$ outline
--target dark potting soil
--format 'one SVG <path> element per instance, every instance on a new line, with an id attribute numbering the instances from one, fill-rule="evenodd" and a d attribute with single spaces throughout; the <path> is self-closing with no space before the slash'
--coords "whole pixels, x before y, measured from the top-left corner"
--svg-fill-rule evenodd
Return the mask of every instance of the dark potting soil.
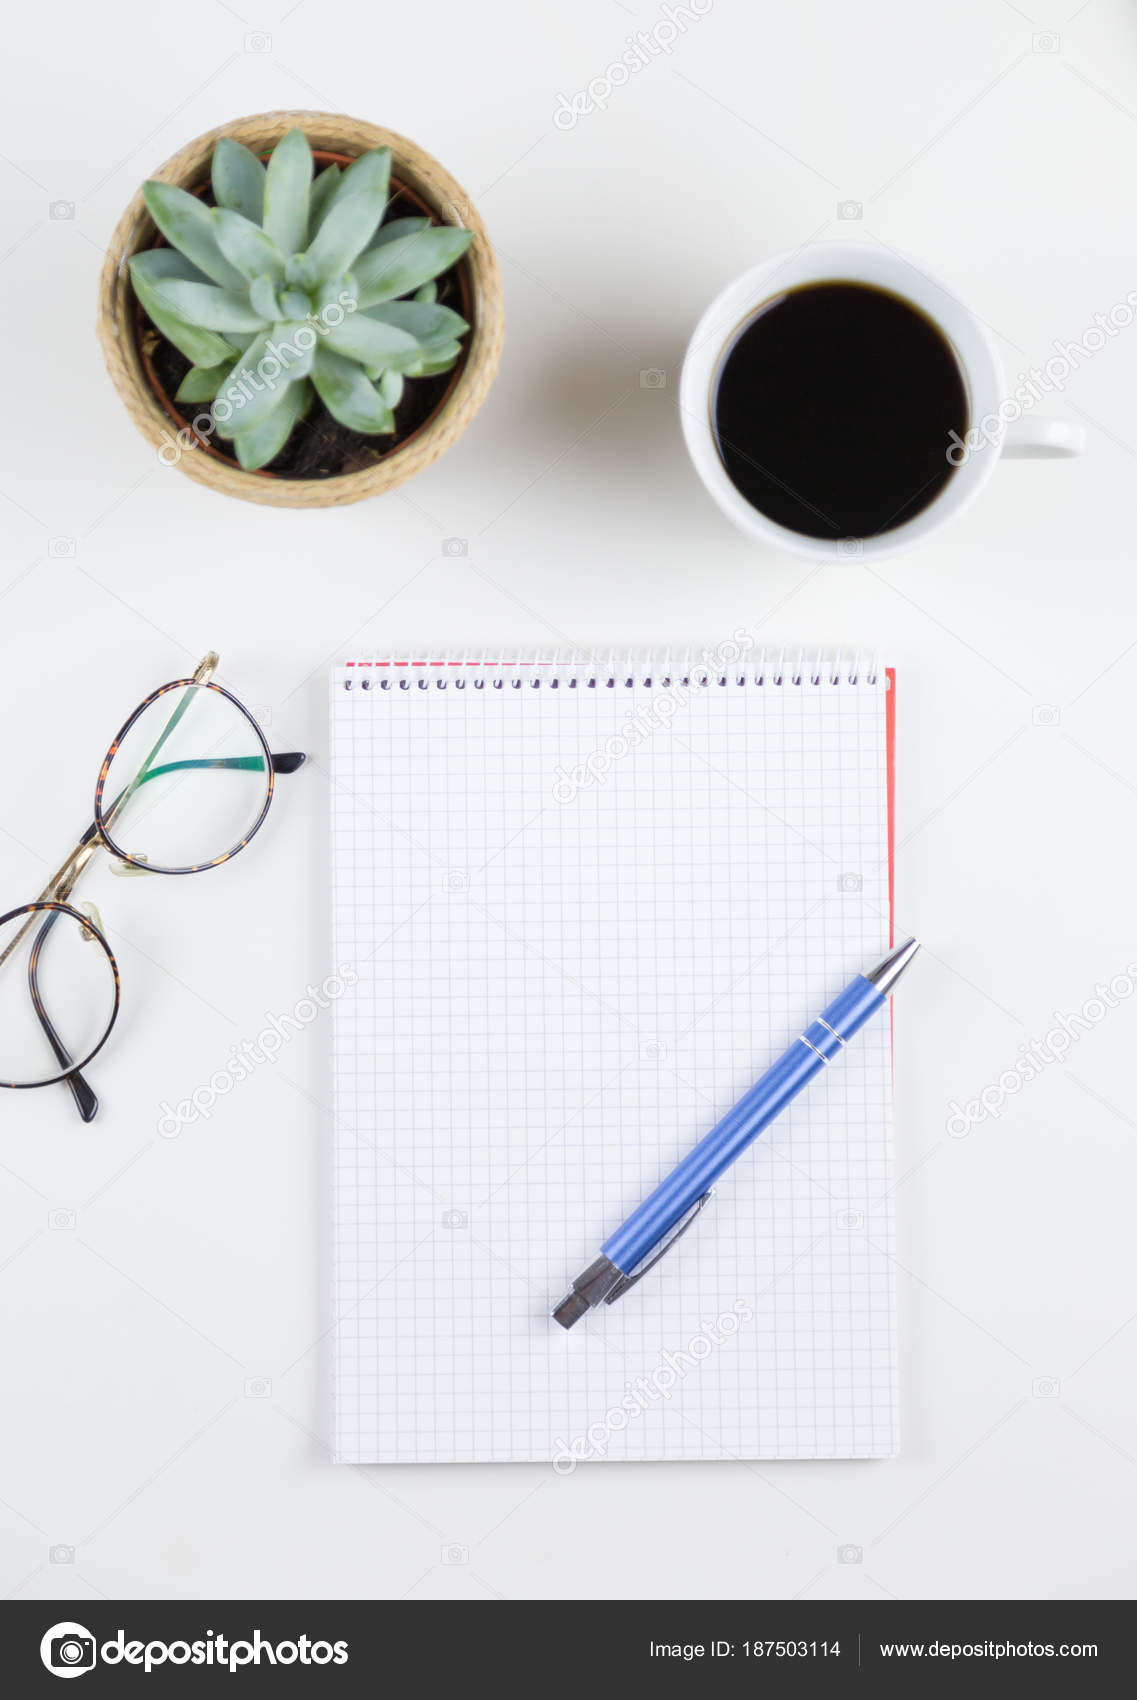
<path id="1" fill-rule="evenodd" d="M 464 362 L 471 332 L 463 337 L 462 351 L 455 369 L 432 377 L 406 378 L 403 397 L 395 413 L 395 431 L 392 435 L 372 436 L 357 432 L 339 423 L 316 396 L 308 416 L 296 424 L 280 454 L 262 470 L 287 479 L 313 479 L 344 475 L 370 467 L 388 456 L 424 424 L 440 404 Z M 208 404 L 178 404 L 172 400 L 192 362 L 157 332 L 139 307 L 139 339 L 149 355 L 162 388 L 184 418 L 208 412 Z M 464 305 L 455 267 L 437 279 L 437 301 L 462 313 Z M 384 214 L 384 222 L 420 213 L 420 206 L 398 193 Z M 231 443 L 219 438 L 218 449 L 233 459 Z"/>

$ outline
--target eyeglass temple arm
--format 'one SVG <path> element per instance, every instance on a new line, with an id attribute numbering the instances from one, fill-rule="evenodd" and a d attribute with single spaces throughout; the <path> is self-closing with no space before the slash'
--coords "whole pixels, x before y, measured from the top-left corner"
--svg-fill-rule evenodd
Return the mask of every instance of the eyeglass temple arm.
<path id="1" fill-rule="evenodd" d="M 38 975 L 39 957 L 48 934 L 58 918 L 58 911 L 50 911 L 43 921 L 29 955 L 28 970 L 28 986 L 37 1017 L 61 1069 L 69 1068 L 73 1060 L 60 1038 L 45 1008 L 39 986 Z M 93 1120 L 99 1108 L 98 1098 L 82 1074 L 76 1072 L 65 1076 L 65 1083 L 69 1089 L 82 1120 L 87 1124 Z"/>
<path id="2" fill-rule="evenodd" d="M 203 769 L 258 772 L 263 770 L 264 758 L 259 756 L 201 758 L 183 759 L 148 768 L 139 775 L 135 783 L 136 790 L 152 779 L 172 773 Z M 282 752 L 269 755 L 274 775 L 295 773 L 306 761 L 308 756 L 301 752 Z M 118 807 L 121 799 L 116 799 L 111 811 L 107 812 L 107 819 Z"/>

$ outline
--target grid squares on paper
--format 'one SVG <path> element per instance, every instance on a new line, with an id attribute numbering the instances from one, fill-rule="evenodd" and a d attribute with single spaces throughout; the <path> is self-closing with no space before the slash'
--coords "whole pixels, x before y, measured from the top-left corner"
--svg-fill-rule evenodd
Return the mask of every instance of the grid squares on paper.
<path id="1" fill-rule="evenodd" d="M 358 981 L 335 1005 L 335 1452 L 342 1461 L 869 1457 L 897 1450 L 897 1408 L 890 1216 L 891 1064 L 888 1020 L 874 1020 L 727 1174 L 697 1225 L 640 1287 L 568 1334 L 551 1324 L 548 1311 L 607 1235 L 852 976 L 888 946 L 886 678 L 662 686 L 662 664 L 591 686 L 568 665 L 525 674 L 489 663 L 460 669 L 382 667 L 334 669 L 331 682 L 333 921 L 336 960 L 354 966 Z"/>

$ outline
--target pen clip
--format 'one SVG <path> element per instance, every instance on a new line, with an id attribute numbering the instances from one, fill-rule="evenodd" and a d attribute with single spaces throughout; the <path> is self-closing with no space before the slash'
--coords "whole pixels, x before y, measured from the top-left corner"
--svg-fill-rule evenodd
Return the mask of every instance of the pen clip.
<path id="1" fill-rule="evenodd" d="M 636 1285 L 650 1270 L 654 1268 L 685 1234 L 712 1197 L 715 1189 L 711 1188 L 699 1198 L 680 1222 L 635 1274 L 622 1275 L 605 1297 L 605 1304 L 610 1305 Z"/>

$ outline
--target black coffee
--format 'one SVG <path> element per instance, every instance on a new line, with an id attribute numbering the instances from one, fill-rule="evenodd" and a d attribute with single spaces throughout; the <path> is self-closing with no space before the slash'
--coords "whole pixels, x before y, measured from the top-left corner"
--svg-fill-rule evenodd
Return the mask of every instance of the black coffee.
<path id="1" fill-rule="evenodd" d="M 751 504 L 776 523 L 808 536 L 835 540 L 880 535 L 911 519 L 934 500 L 955 470 L 947 458 L 953 430 L 963 437 L 968 429 L 966 392 L 962 373 L 950 344 L 927 316 L 899 296 L 874 286 L 834 281 L 795 288 L 765 304 L 737 330 L 720 363 L 711 409 L 716 445 L 730 480 Z"/>

